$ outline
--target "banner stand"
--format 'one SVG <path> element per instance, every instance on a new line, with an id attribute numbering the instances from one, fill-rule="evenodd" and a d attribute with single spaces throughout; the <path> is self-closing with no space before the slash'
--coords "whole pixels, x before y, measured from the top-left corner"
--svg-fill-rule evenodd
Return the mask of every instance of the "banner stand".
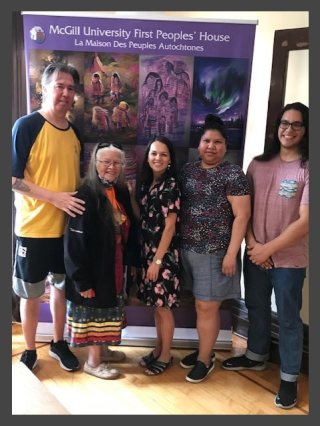
<path id="1" fill-rule="evenodd" d="M 133 325 L 129 325 L 122 330 L 122 346 L 137 346 L 154 347 L 156 342 L 156 328 L 150 324 L 153 322 L 153 309 L 148 307 L 128 306 L 126 308 L 128 323 Z M 175 313 L 176 327 L 174 333 L 172 345 L 173 348 L 198 348 L 198 335 L 194 324 L 195 318 L 195 313 L 193 309 L 188 314 L 189 322 L 190 327 L 180 327 L 180 323 L 186 320 L 186 308 L 176 308 Z M 232 350 L 232 332 L 231 317 L 229 309 L 220 309 L 220 319 L 221 327 L 214 349 L 219 350 Z M 40 311 L 43 321 L 39 322 L 37 327 L 36 338 L 36 342 L 48 342 L 52 340 L 53 330 L 52 317 L 50 311 L 50 307 L 48 303 L 42 303 L 40 306 Z M 133 317 L 137 318 L 137 311 L 144 312 L 144 320 L 147 325 L 137 325 Z M 67 331 L 67 326 L 65 326 L 64 338 L 68 341 L 69 337 Z"/>
<path id="2" fill-rule="evenodd" d="M 121 346 L 135 346 L 154 347 L 156 343 L 156 327 L 134 326 L 127 326 L 122 332 L 122 339 Z M 198 335 L 196 329 L 192 328 L 176 328 L 173 337 L 172 348 L 198 348 Z M 215 344 L 214 349 L 219 350 L 232 350 L 232 329 L 228 330 L 220 330 L 218 337 Z M 48 323 L 40 322 L 37 329 L 36 340 L 38 342 L 49 342 L 52 340 L 53 330 L 52 323 Z M 67 341 L 69 340 L 66 328 L 64 337 Z"/>
<path id="3" fill-rule="evenodd" d="M 80 73 L 80 83 L 73 106 L 68 113 L 68 119 L 79 129 L 84 145 L 84 170 L 87 170 L 93 148 L 103 138 L 122 143 L 126 158 L 126 179 L 132 181 L 139 189 L 142 162 L 147 144 L 153 137 L 160 135 L 168 137 L 175 145 L 178 172 L 184 164 L 198 160 L 198 145 L 204 118 L 208 113 L 218 114 L 226 125 L 228 136 L 228 151 L 225 159 L 242 167 L 247 119 L 247 115 L 256 21 L 227 22 L 206 20 L 186 20 L 171 18 L 158 20 L 156 14 L 153 19 L 126 18 L 117 16 L 103 17 L 43 15 L 31 12 L 23 12 L 24 37 L 27 81 L 28 112 L 37 111 L 41 105 L 41 78 L 46 65 L 55 61 L 63 61 L 73 65 Z M 123 331 L 123 344 L 153 346 L 156 335 L 154 325 L 150 320 L 154 311 L 136 306 L 127 306 L 127 326 Z M 174 311 L 176 322 L 173 347 L 194 347 L 198 344 L 194 307 L 185 310 L 181 306 Z M 50 341 L 53 333 L 52 321 L 47 299 L 41 305 L 36 341 Z M 216 346 L 225 350 L 232 347 L 231 309 L 221 309 L 221 329 Z M 99 96 L 93 93 L 92 82 L 99 78 L 101 83 Z M 125 114 L 121 108 L 125 104 Z M 119 81 L 116 85 L 116 74 Z"/>

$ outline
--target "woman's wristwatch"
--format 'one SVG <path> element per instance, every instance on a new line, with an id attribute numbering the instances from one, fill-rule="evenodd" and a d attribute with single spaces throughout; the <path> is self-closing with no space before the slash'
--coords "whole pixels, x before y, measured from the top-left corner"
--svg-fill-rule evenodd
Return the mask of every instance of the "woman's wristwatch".
<path id="1" fill-rule="evenodd" d="M 158 259 L 155 257 L 153 257 L 153 263 L 154 261 L 157 265 L 161 265 L 162 263 L 162 259 Z"/>

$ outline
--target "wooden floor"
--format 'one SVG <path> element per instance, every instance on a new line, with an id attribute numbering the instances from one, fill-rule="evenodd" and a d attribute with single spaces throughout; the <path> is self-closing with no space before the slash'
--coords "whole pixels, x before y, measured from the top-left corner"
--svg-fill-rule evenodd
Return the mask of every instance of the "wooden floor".
<path id="1" fill-rule="evenodd" d="M 81 363 L 81 368 L 75 372 L 67 372 L 60 367 L 58 362 L 48 355 L 49 343 L 37 343 L 38 363 L 33 372 L 36 377 L 69 413 L 74 415 L 87 414 L 179 414 L 204 415 L 221 414 L 232 415 L 236 414 L 249 415 L 309 415 L 309 382 L 307 376 L 300 375 L 298 381 L 299 385 L 298 402 L 297 406 L 289 410 L 277 408 L 273 402 L 279 386 L 279 366 L 268 363 L 265 371 L 225 371 L 221 366 L 222 361 L 234 354 L 242 354 L 246 346 L 246 340 L 234 335 L 232 352 L 217 350 L 215 368 L 204 381 L 196 384 L 190 383 L 184 379 L 189 370 L 181 368 L 178 361 L 192 351 L 188 349 L 173 349 L 174 364 L 163 374 L 156 377 L 146 377 L 138 363 L 140 357 L 150 352 L 150 348 L 126 346 L 120 346 L 127 356 L 126 361 L 116 365 L 122 374 L 118 380 L 103 380 L 87 374 L 82 371 L 88 348 L 72 349 Z M 12 323 L 12 368 L 19 362 L 20 356 L 24 349 L 24 341 L 20 324 Z"/>

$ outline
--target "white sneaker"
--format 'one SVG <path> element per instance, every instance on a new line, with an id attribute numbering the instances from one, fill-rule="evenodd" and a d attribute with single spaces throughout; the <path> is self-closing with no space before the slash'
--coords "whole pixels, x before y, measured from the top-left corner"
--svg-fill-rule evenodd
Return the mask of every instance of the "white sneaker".
<path id="1" fill-rule="evenodd" d="M 104 379 L 114 379 L 118 378 L 120 374 L 118 370 L 111 367 L 107 364 L 103 362 L 99 364 L 99 366 L 94 368 L 90 366 L 87 362 L 85 362 L 83 371 L 88 374 Z"/>
<path id="2" fill-rule="evenodd" d="M 101 361 L 106 362 L 112 362 L 112 363 L 116 362 L 120 362 L 126 359 L 126 355 L 124 352 L 115 350 L 116 351 L 113 351 L 109 350 L 109 353 L 107 355 L 101 356 Z"/>

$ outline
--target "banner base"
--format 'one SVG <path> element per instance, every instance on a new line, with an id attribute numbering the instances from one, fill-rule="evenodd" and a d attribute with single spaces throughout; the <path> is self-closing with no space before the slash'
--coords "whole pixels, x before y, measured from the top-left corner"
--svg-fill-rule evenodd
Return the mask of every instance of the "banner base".
<path id="1" fill-rule="evenodd" d="M 156 340 L 156 327 L 136 326 L 127 326 L 122 332 L 122 346 L 140 346 L 151 347 L 155 346 Z M 175 348 L 198 348 L 198 336 L 196 328 L 175 328 L 172 347 Z M 41 322 L 38 325 L 36 336 L 36 342 L 49 342 L 52 340 L 53 332 L 53 323 Z M 220 330 L 214 349 L 219 350 L 232 350 L 232 329 L 229 330 Z M 67 332 L 67 328 L 65 328 L 64 337 L 68 342 L 69 339 Z"/>

